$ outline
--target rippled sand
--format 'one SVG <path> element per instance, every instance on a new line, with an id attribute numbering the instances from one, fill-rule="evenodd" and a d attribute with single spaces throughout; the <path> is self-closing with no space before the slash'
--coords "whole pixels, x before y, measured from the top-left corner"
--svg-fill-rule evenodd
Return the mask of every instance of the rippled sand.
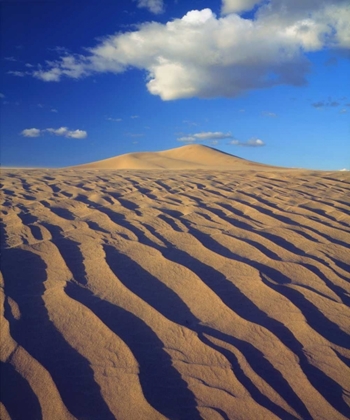
<path id="1" fill-rule="evenodd" d="M 350 308 L 350 256 L 350 175 L 344 172 L 330 172 L 255 170 L 218 171 L 214 170 L 180 170 L 118 171 L 105 169 L 27 170 L 3 170 L 2 218 L 1 359 L 2 376 L 1 419 L 126 419 L 209 419 L 345 419 L 350 417 Z"/>

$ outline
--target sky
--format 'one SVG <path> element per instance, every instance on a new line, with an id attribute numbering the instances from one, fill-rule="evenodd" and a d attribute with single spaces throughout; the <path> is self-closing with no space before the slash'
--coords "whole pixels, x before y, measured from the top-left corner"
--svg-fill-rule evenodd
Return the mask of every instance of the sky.
<path id="1" fill-rule="evenodd" d="M 324 170 L 350 170 L 350 4 L 343 0 L 105 0 L 8 0 L 0 2 L 1 15 L 0 160 L 2 166 L 58 168 L 95 161 L 131 152 L 166 150 L 193 143 L 206 145 L 249 160 L 280 166 Z"/>

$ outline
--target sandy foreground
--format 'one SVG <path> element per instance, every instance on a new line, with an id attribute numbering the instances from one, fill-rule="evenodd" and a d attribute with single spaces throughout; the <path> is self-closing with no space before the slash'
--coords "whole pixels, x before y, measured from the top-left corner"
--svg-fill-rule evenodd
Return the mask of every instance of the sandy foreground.
<path id="1" fill-rule="evenodd" d="M 138 420 L 149 419 L 195 420 L 244 419 L 345 419 L 350 417 L 350 215 L 350 174 L 346 172 L 322 172 L 299 170 L 284 170 L 257 165 L 213 151 L 188 146 L 161 154 L 134 155 L 75 168 L 52 170 L 7 169 L 2 171 L 1 344 L 1 419 L 48 419 Z"/>

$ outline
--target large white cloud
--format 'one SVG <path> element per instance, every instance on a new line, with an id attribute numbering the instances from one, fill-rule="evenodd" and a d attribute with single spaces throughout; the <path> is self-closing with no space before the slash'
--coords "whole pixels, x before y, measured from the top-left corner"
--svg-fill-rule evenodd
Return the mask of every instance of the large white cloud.
<path id="1" fill-rule="evenodd" d="M 252 89 L 264 88 L 280 84 L 301 85 L 305 83 L 305 76 L 309 69 L 309 63 L 305 56 L 306 52 L 329 48 L 350 48 L 350 7 L 345 0 L 275 0 L 259 2 L 237 0 L 223 3 L 239 12 L 245 4 L 249 8 L 256 3 L 260 4 L 253 20 L 245 19 L 235 13 L 230 13 L 222 17 L 216 17 L 210 9 L 189 11 L 182 19 L 176 19 L 165 24 L 153 22 L 140 25 L 138 30 L 113 35 L 106 38 L 93 48 L 88 49 L 86 55 L 64 55 L 59 60 L 48 62 L 31 73 L 34 77 L 47 81 L 59 81 L 65 77 L 78 79 L 92 74 L 108 72 L 117 73 L 126 71 L 131 67 L 147 71 L 147 88 L 151 94 L 158 95 L 164 100 L 194 97 L 208 98 L 220 96 L 233 97 Z"/>

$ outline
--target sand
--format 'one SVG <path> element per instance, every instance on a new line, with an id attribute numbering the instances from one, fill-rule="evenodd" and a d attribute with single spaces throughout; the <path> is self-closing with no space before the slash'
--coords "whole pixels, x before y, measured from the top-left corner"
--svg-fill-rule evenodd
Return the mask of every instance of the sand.
<path id="1" fill-rule="evenodd" d="M 350 286 L 350 174 L 346 172 L 324 172 L 275 168 L 257 164 L 201 146 L 188 146 L 165 152 L 127 155 L 74 168 L 52 170 L 38 169 L 7 169 L 2 171 L 1 344 L 1 419 L 92 419 L 96 420 L 183 419 L 243 419 L 345 419 L 350 417 Z"/>

